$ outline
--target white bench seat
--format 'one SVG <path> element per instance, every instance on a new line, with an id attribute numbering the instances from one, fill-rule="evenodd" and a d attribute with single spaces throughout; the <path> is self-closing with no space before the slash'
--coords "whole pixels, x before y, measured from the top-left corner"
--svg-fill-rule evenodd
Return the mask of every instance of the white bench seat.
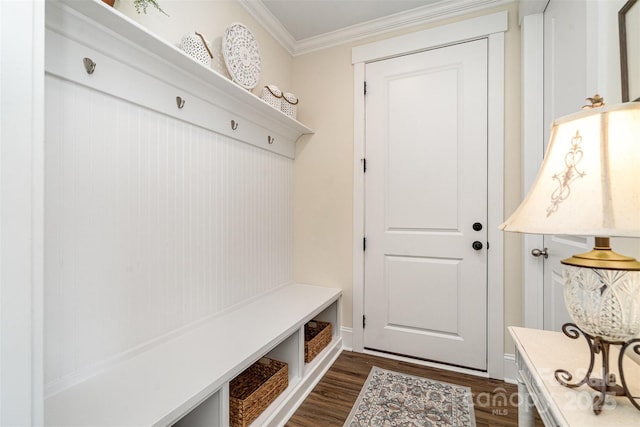
<path id="1" fill-rule="evenodd" d="M 341 289 L 295 284 L 280 288 L 219 317 L 215 317 L 180 335 L 162 343 L 117 365 L 98 375 L 51 396 L 45 399 L 45 425 L 92 426 L 104 425 L 117 426 L 172 425 L 205 399 L 223 388 L 235 376 L 289 337 L 299 334 L 303 325 L 333 304 L 337 313 Z M 338 324 L 334 324 L 334 335 L 331 347 L 337 354 L 341 343 Z"/>

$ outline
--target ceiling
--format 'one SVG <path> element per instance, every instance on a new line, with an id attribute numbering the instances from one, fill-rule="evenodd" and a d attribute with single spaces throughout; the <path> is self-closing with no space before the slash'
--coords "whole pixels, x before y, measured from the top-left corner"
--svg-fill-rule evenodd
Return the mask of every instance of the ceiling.
<path id="1" fill-rule="evenodd" d="M 243 7 L 279 42 L 294 56 L 411 26 L 433 21 L 511 2 L 517 0 L 238 0 Z M 544 0 L 527 0 L 531 1 L 546 1 Z"/>
<path id="2" fill-rule="evenodd" d="M 264 5 L 276 18 L 296 41 L 307 39 L 355 25 L 420 7 L 436 3 L 441 0 L 292 0 L 261 0 Z"/>

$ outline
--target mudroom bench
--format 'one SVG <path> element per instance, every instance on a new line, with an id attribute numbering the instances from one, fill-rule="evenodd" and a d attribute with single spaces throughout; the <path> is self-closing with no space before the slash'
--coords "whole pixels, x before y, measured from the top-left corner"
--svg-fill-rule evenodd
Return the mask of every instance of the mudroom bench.
<path id="1" fill-rule="evenodd" d="M 289 386 L 254 422 L 255 426 L 278 425 L 283 424 L 339 354 L 342 344 L 339 327 L 341 290 L 311 285 L 291 284 L 280 288 L 247 303 L 232 311 L 209 320 L 180 335 L 155 346 L 93 377 L 49 397 L 45 401 L 45 424 L 53 426 L 134 426 L 165 426 L 174 425 L 229 426 L 229 382 L 253 363 L 266 356 L 288 363 Z M 332 340 L 310 363 L 304 363 L 304 324 L 313 318 L 332 323 Z"/>

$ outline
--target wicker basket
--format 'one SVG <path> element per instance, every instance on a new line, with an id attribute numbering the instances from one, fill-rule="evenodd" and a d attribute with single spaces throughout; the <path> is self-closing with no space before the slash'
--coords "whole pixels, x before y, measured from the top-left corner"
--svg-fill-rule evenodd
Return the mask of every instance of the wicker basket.
<path id="1" fill-rule="evenodd" d="M 331 323 L 321 321 L 313 320 L 305 324 L 304 330 L 305 350 L 305 363 L 312 361 L 330 342 L 332 338 L 332 327 Z"/>
<path id="2" fill-rule="evenodd" d="M 213 55 L 210 45 L 206 39 L 199 32 L 191 32 L 184 35 L 181 42 L 181 49 L 190 56 L 197 61 L 208 67 L 210 66 Z"/>
<path id="3" fill-rule="evenodd" d="M 284 93 L 283 96 L 281 110 L 283 112 L 287 115 L 295 119 L 297 115 L 297 104 L 299 103 L 299 99 L 295 95 L 291 93 Z"/>
<path id="4" fill-rule="evenodd" d="M 230 424 L 234 427 L 245 427 L 252 423 L 288 386 L 288 365 L 283 362 L 263 357 L 231 381 L 229 386 L 230 400 Z"/>
<path id="5" fill-rule="evenodd" d="M 268 85 L 263 87 L 261 95 L 261 98 L 265 101 L 270 105 L 280 111 L 282 107 L 282 99 L 283 95 L 281 90 L 277 86 L 273 85 Z"/>

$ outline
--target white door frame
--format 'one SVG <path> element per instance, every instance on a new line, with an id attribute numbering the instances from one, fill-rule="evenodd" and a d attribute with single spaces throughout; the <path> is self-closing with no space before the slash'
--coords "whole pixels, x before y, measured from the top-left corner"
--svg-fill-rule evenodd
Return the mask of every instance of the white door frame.
<path id="1" fill-rule="evenodd" d="M 551 123 L 545 123 L 544 114 L 544 86 L 542 77 L 544 73 L 544 13 L 551 0 L 528 0 L 520 3 L 520 14 L 522 49 L 522 92 L 523 184 L 523 197 L 526 195 L 536 176 L 543 159 L 545 133 Z M 544 260 L 531 257 L 530 253 L 533 248 L 543 248 L 544 242 L 543 235 L 523 234 L 523 304 L 523 315 L 525 327 L 544 329 Z M 588 59 L 590 66 L 585 69 L 587 77 L 587 86 L 595 89 L 593 93 L 598 92 L 595 88 L 602 87 L 607 88 L 608 81 L 600 78 L 597 58 L 602 48 L 599 42 L 603 39 L 594 32 L 589 32 L 586 37 L 597 38 L 587 40 L 587 46 L 595 46 L 598 54 L 592 54 Z M 599 23 L 597 18 L 602 15 L 599 9 L 601 2 L 587 4 L 587 18 L 590 23 Z"/>
<path id="2" fill-rule="evenodd" d="M 503 233 L 497 228 L 503 222 L 504 188 L 503 177 L 504 171 L 504 34 L 508 28 L 508 12 L 504 11 L 355 47 L 352 51 L 352 63 L 354 67 L 354 176 L 353 293 L 353 350 L 364 352 L 364 334 L 362 322 L 364 310 L 364 254 L 362 248 L 364 232 L 364 175 L 362 166 L 365 150 L 365 99 L 364 94 L 365 64 L 369 62 L 481 38 L 487 38 L 489 51 L 488 68 L 488 239 L 490 246 L 487 253 L 488 289 L 487 348 L 488 353 L 487 376 L 503 379 L 504 367 L 504 288 Z"/>
<path id="3" fill-rule="evenodd" d="M 43 425 L 43 302 L 44 178 L 44 67 L 45 1 L 39 0 L 5 2 L 0 0 L 0 177 L 0 425 Z M 21 38 L 16 44 L 16 34 Z"/>
<path id="4" fill-rule="evenodd" d="M 543 113 L 544 97 L 544 84 L 543 80 L 544 70 L 544 13 L 532 13 L 521 18 L 522 86 L 521 114 L 522 132 L 523 197 L 527 194 L 536 177 L 543 158 L 544 130 L 544 117 Z M 523 234 L 523 320 L 524 326 L 529 328 L 544 329 L 544 283 L 543 258 L 536 258 L 530 255 L 532 249 L 537 248 L 542 249 L 544 244 L 543 236 L 534 234 Z"/>

